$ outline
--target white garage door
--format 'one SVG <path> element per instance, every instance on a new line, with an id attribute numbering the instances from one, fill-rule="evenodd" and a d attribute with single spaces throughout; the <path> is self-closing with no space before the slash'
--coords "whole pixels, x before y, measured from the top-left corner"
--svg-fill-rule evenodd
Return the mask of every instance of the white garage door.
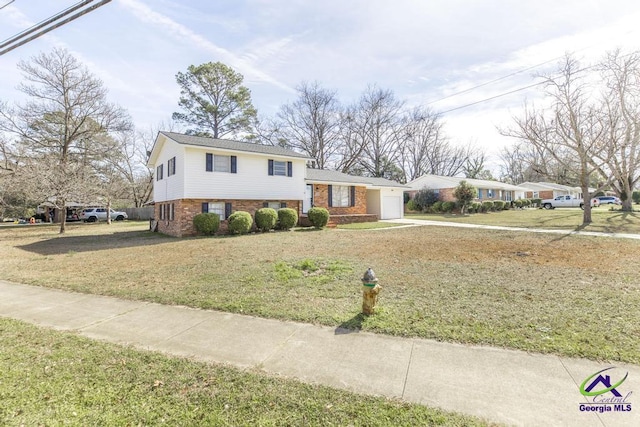
<path id="1" fill-rule="evenodd" d="M 383 196 L 383 210 L 382 219 L 398 219 L 402 217 L 401 212 L 401 196 Z"/>

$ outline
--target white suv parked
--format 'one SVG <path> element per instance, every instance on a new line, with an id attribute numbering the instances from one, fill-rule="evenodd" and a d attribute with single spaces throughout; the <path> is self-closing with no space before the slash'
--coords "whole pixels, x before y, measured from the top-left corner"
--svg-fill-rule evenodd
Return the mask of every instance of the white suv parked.
<path id="1" fill-rule="evenodd" d="M 106 221 L 107 217 L 107 208 L 87 208 L 82 211 L 80 219 L 86 222 Z M 110 213 L 111 220 L 121 221 L 129 218 L 126 212 L 115 211 L 111 208 Z"/>

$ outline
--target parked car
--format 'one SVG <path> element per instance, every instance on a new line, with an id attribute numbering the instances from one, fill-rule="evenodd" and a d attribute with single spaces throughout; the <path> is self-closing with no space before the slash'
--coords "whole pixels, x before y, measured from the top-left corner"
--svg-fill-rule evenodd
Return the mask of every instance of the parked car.
<path id="1" fill-rule="evenodd" d="M 561 207 L 578 207 L 583 208 L 584 203 L 583 199 L 575 198 L 569 195 L 561 195 L 563 196 L 558 196 L 553 199 L 545 199 L 541 201 L 541 206 L 546 209 L 553 209 Z M 597 198 L 591 199 L 591 206 L 596 207 L 600 205 L 599 199 L 598 201 Z"/>
<path id="2" fill-rule="evenodd" d="M 106 221 L 107 217 L 107 208 L 87 208 L 82 211 L 80 218 L 85 222 Z M 110 213 L 111 220 L 121 221 L 129 218 L 126 212 L 115 211 L 111 208 Z"/>
<path id="3" fill-rule="evenodd" d="M 617 197 L 611 196 L 599 196 L 595 198 L 598 199 L 600 204 L 613 204 L 620 205 L 622 204 L 621 200 Z"/>

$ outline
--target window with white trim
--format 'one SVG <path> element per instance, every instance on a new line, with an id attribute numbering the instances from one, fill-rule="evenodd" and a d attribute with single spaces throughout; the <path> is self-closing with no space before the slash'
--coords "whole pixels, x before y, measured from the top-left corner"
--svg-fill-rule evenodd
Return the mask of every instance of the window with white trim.
<path id="1" fill-rule="evenodd" d="M 226 219 L 225 203 L 223 202 L 211 202 L 209 203 L 208 204 L 208 212 L 218 214 L 221 221 L 227 220 Z"/>
<path id="2" fill-rule="evenodd" d="M 174 157 L 168 160 L 168 167 L 167 176 L 170 176 L 175 175 L 176 171 L 176 157 Z"/>
<path id="3" fill-rule="evenodd" d="M 214 171 L 217 172 L 236 173 L 234 167 L 235 156 L 227 155 L 221 155 L 209 153 L 206 153 L 206 171 L 210 172 Z"/>
<path id="4" fill-rule="evenodd" d="M 489 198 L 493 198 L 494 196 L 494 190 L 492 189 L 487 189 L 487 197 Z"/>
<path id="5" fill-rule="evenodd" d="M 332 207 L 347 207 L 351 206 L 350 195 L 351 197 L 351 190 L 349 186 L 340 186 L 332 185 Z"/>
<path id="6" fill-rule="evenodd" d="M 286 176 L 287 174 L 287 162 L 281 161 L 275 161 L 274 159 L 273 164 L 273 174 L 277 176 Z"/>
<path id="7" fill-rule="evenodd" d="M 156 180 L 159 181 L 163 179 L 163 164 L 161 164 L 157 166 L 156 176 Z"/>

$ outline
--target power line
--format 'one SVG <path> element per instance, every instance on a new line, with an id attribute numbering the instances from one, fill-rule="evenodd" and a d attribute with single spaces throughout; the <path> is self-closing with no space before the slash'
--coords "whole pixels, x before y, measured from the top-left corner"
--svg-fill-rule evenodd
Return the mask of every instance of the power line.
<path id="1" fill-rule="evenodd" d="M 95 4 L 83 9 L 82 8 L 94 2 L 96 0 L 84 0 L 58 13 L 23 31 L 3 41 L 0 45 L 0 56 L 37 38 L 90 12 L 110 2 L 112 0 L 102 0 Z M 78 11 L 78 12 L 64 19 L 64 17 Z"/>
<path id="2" fill-rule="evenodd" d="M 440 112 L 440 114 L 444 114 L 453 111 L 465 108 L 488 101 L 505 96 L 525 90 L 542 84 L 546 82 L 539 82 L 507 92 L 502 93 L 497 95 L 467 104 L 460 106 L 444 111 Z"/>
<path id="3" fill-rule="evenodd" d="M 15 1 L 16 0 L 10 0 L 9 2 L 0 7 L 0 10 L 6 7 Z"/>

